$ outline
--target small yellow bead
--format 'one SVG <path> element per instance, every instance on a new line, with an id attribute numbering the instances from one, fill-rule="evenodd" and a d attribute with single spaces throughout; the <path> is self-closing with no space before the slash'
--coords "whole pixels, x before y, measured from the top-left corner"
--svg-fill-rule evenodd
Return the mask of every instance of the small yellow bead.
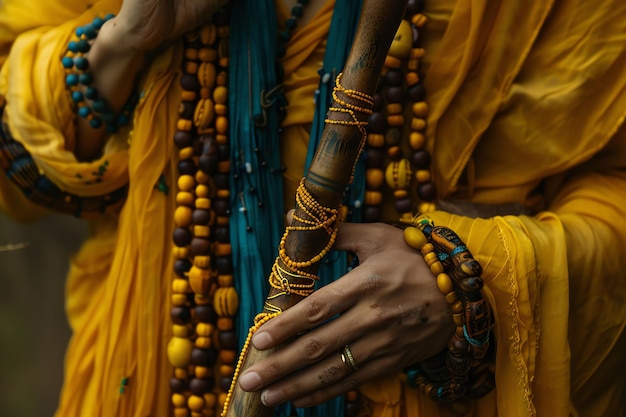
<path id="1" fill-rule="evenodd" d="M 439 262 L 437 254 L 435 252 L 431 252 L 424 255 L 424 260 L 428 266 L 429 266 L 436 262 Z"/>
<path id="2" fill-rule="evenodd" d="M 444 272 L 444 268 L 441 262 L 437 262 L 430 265 L 431 272 L 436 276 Z"/>
<path id="3" fill-rule="evenodd" d="M 171 297 L 172 305 L 177 306 L 181 306 L 186 304 L 187 302 L 187 296 L 184 294 L 173 294 Z"/>
<path id="4" fill-rule="evenodd" d="M 181 175 L 178 180 L 178 188 L 182 191 L 190 191 L 194 189 L 195 185 L 195 180 L 193 176 L 189 175 Z"/>
<path id="5" fill-rule="evenodd" d="M 182 160 L 188 159 L 193 157 L 194 153 L 194 151 L 193 147 L 189 146 L 179 150 L 179 158 Z"/>
<path id="6" fill-rule="evenodd" d="M 426 203 L 421 203 L 419 206 L 419 213 L 423 214 L 430 213 L 436 210 L 436 206 L 434 203 L 430 203 L 424 202 Z"/>
<path id="7" fill-rule="evenodd" d="M 387 105 L 387 112 L 389 115 L 398 114 L 402 114 L 403 110 L 403 105 L 399 103 L 391 103 Z"/>
<path id="8" fill-rule="evenodd" d="M 209 193 L 209 189 L 206 185 L 202 184 L 201 184 L 196 187 L 195 192 L 197 197 L 208 197 Z"/>
<path id="9" fill-rule="evenodd" d="M 405 189 L 396 189 L 398 190 L 394 190 L 393 195 L 395 199 L 403 199 L 408 197 L 408 191 Z"/>
<path id="10" fill-rule="evenodd" d="M 197 96 L 195 92 L 194 91 L 190 91 L 184 90 L 181 93 L 181 100 L 184 101 L 195 101 L 195 100 Z"/>
<path id="11" fill-rule="evenodd" d="M 206 407 L 210 409 L 214 408 L 216 403 L 217 398 L 215 394 L 211 393 L 207 393 L 203 395 L 206 405 Z"/>
<path id="12" fill-rule="evenodd" d="M 195 341 L 195 346 L 199 348 L 206 349 L 210 348 L 212 344 L 211 338 L 207 337 L 197 337 Z"/>
<path id="13" fill-rule="evenodd" d="M 186 227 L 190 225 L 192 221 L 192 211 L 190 207 L 186 206 L 180 206 L 175 209 L 174 218 L 175 224 L 179 227 Z"/>
<path id="14" fill-rule="evenodd" d="M 186 399 L 184 395 L 176 393 L 174 393 L 171 398 L 173 406 L 177 408 L 184 407 L 186 406 Z"/>
<path id="15" fill-rule="evenodd" d="M 382 147 L 385 145 L 385 136 L 381 134 L 377 134 L 371 133 L 367 135 L 367 144 L 371 147 L 377 148 Z"/>
<path id="16" fill-rule="evenodd" d="M 188 404 L 189 408 L 193 411 L 199 412 L 203 409 L 205 405 L 204 398 L 199 396 L 191 395 L 188 400 Z"/>
<path id="17" fill-rule="evenodd" d="M 209 181 L 210 177 L 201 170 L 197 170 L 196 172 L 195 179 L 199 184 L 205 184 Z"/>
<path id="18" fill-rule="evenodd" d="M 187 326 L 174 324 L 173 326 L 172 324 L 172 331 L 174 336 L 176 337 L 180 337 L 184 338 L 188 336 L 189 334 L 189 329 Z"/>
<path id="19" fill-rule="evenodd" d="M 189 131 L 191 130 L 193 126 L 193 122 L 191 120 L 183 119 L 178 119 L 177 124 L 177 129 L 181 131 Z"/>
<path id="20" fill-rule="evenodd" d="M 218 285 L 221 287 L 229 287 L 233 285 L 233 275 L 219 275 L 218 278 Z"/>
<path id="21" fill-rule="evenodd" d="M 232 248 L 230 244 L 226 243 L 217 243 L 215 246 L 215 254 L 218 256 L 227 256 L 231 254 L 232 252 Z"/>
<path id="22" fill-rule="evenodd" d="M 424 183 L 429 182 L 431 178 L 431 174 L 429 170 L 417 170 L 415 174 L 415 179 L 416 179 L 418 183 Z"/>
<path id="23" fill-rule="evenodd" d="M 228 189 L 219 189 L 216 194 L 217 198 L 226 199 L 228 199 L 230 196 L 230 190 Z"/>
<path id="24" fill-rule="evenodd" d="M 451 311 L 454 313 L 462 313 L 463 309 L 463 304 L 461 300 L 457 300 L 451 307 Z"/>
<path id="25" fill-rule="evenodd" d="M 172 292 L 176 294 L 186 294 L 189 290 L 189 284 L 187 280 L 181 278 L 177 278 L 172 281 Z"/>
<path id="26" fill-rule="evenodd" d="M 425 256 L 429 253 L 434 252 L 434 247 L 432 243 L 428 243 L 424 245 L 421 250 L 422 251 L 422 255 Z"/>
<path id="27" fill-rule="evenodd" d="M 407 72 L 405 76 L 405 80 L 408 86 L 412 86 L 418 83 L 420 79 L 419 74 L 415 71 L 409 71 L 411 72 Z"/>
<path id="28" fill-rule="evenodd" d="M 228 120 L 226 117 L 222 116 L 218 116 L 216 119 L 215 124 L 216 129 L 218 133 L 222 134 L 226 134 L 228 130 Z"/>
<path id="29" fill-rule="evenodd" d="M 234 327 L 234 322 L 232 318 L 228 317 L 218 317 L 217 322 L 217 326 L 220 331 L 225 331 L 232 330 Z"/>
<path id="30" fill-rule="evenodd" d="M 366 183 L 369 189 L 379 189 L 383 185 L 385 176 L 382 169 L 366 169 Z"/>
<path id="31" fill-rule="evenodd" d="M 206 367 L 196 366 L 194 369 L 194 373 L 197 378 L 206 378 L 210 376 L 211 374 L 210 368 Z"/>
<path id="32" fill-rule="evenodd" d="M 425 235 L 417 228 L 411 226 L 404 229 L 404 238 L 407 244 L 413 248 L 419 250 L 427 243 L 427 239 Z"/>
<path id="33" fill-rule="evenodd" d="M 404 116 L 400 114 L 397 114 L 393 115 L 389 115 L 387 118 L 388 125 L 396 127 L 401 126 L 403 126 L 404 122 Z"/>
<path id="34" fill-rule="evenodd" d="M 224 377 L 228 377 L 232 376 L 234 372 L 234 368 L 232 366 L 228 365 L 221 365 L 219 369 L 220 369 L 220 375 Z"/>
<path id="35" fill-rule="evenodd" d="M 195 207 L 200 209 L 204 209 L 207 210 L 211 208 L 211 200 L 207 198 L 197 198 L 195 202 Z"/>
<path id="36" fill-rule="evenodd" d="M 228 89 L 223 86 L 219 86 L 215 88 L 213 96 L 216 103 L 225 104 L 227 104 L 228 100 Z"/>
<path id="37" fill-rule="evenodd" d="M 426 127 L 426 121 L 424 118 L 414 117 L 412 118 L 411 119 L 411 130 L 415 131 L 416 132 L 423 131 Z M 414 148 L 412 145 L 412 149 L 422 149 L 423 145 L 416 148 Z"/>
<path id="38" fill-rule="evenodd" d="M 188 377 L 189 373 L 187 369 L 188 368 L 175 368 L 174 371 L 174 376 L 178 379 L 185 379 Z"/>
<path id="39" fill-rule="evenodd" d="M 231 350 L 222 349 L 219 353 L 219 359 L 221 363 L 230 364 L 235 364 L 237 359 L 237 354 L 235 351 Z"/>
<path id="40" fill-rule="evenodd" d="M 207 337 L 211 336 L 211 335 L 215 328 L 212 324 L 208 323 L 198 323 L 196 326 L 196 332 L 198 336 Z"/>
<path id="41" fill-rule="evenodd" d="M 176 196 L 176 200 L 177 204 L 182 205 L 186 205 L 190 206 L 193 205 L 194 201 L 194 196 L 191 192 L 187 191 L 179 191 Z"/>
<path id="42" fill-rule="evenodd" d="M 446 294 L 453 290 L 453 284 L 451 279 L 448 274 L 444 273 L 441 273 L 437 275 L 437 286 L 440 292 L 445 295 Z"/>
<path id="43" fill-rule="evenodd" d="M 412 150 L 419 150 L 424 148 L 425 142 L 425 137 L 422 133 L 416 132 L 411 132 L 410 136 L 409 137 L 409 144 Z M 420 120 L 422 119 L 417 119 Z"/>
<path id="44" fill-rule="evenodd" d="M 426 102 L 422 101 L 423 102 L 417 102 L 412 105 L 412 110 L 413 114 L 417 117 L 424 118 L 428 115 L 428 106 Z"/>
<path id="45" fill-rule="evenodd" d="M 209 226 L 201 225 L 195 225 L 194 224 L 193 229 L 194 236 L 208 238 L 210 235 L 210 228 Z"/>
<path id="46" fill-rule="evenodd" d="M 364 199 L 366 204 L 369 205 L 378 205 L 382 203 L 383 197 L 382 192 L 374 191 L 366 191 L 365 194 Z"/>
<path id="47" fill-rule="evenodd" d="M 445 299 L 448 304 L 453 305 L 458 299 L 456 292 L 452 291 L 445 295 Z"/>

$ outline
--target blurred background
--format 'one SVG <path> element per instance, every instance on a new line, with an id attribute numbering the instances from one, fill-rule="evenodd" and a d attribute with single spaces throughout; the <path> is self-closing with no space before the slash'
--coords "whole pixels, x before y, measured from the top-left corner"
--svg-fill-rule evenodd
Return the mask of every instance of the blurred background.
<path id="1" fill-rule="evenodd" d="M 56 408 L 62 383 L 64 354 L 70 334 L 64 311 L 65 278 L 69 267 L 70 256 L 75 252 L 86 235 L 86 225 L 77 219 L 61 215 L 52 215 L 30 224 L 18 224 L 0 213 L 0 411 L 0 415 L 16 417 L 45 417 L 52 416 Z"/>

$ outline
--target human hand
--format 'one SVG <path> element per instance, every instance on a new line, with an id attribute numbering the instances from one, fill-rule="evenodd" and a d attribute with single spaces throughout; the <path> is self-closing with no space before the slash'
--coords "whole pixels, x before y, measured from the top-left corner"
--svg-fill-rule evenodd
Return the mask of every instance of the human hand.
<path id="1" fill-rule="evenodd" d="M 338 280 L 322 288 L 262 326 L 251 340 L 257 350 L 264 350 L 281 346 L 277 351 L 248 368 L 239 378 L 240 387 L 247 391 L 263 390 L 261 397 L 264 404 L 271 407 L 290 400 L 298 407 L 313 406 L 353 389 L 366 382 L 402 371 L 405 367 L 433 356 L 446 348 L 449 338 L 454 331 L 454 325 L 444 298 L 439 292 L 433 275 L 424 262 L 421 254 L 405 244 L 402 230 L 383 224 L 357 224 L 341 223 L 334 249 L 353 251 L 359 257 L 360 265 Z M 343 363 L 340 350 L 348 344 L 359 369 L 353 372 Z"/>
<path id="2" fill-rule="evenodd" d="M 120 33 L 124 44 L 137 51 L 148 51 L 156 48 L 165 42 L 179 37 L 190 30 L 199 26 L 204 23 L 221 7 L 226 4 L 229 0 L 124 0 L 120 11 L 112 23 Z"/>

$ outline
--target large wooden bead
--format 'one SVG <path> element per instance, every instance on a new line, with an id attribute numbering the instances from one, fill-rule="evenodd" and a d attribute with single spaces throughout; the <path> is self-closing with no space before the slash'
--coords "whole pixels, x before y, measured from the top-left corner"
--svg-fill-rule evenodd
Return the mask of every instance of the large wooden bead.
<path id="1" fill-rule="evenodd" d="M 423 232 L 417 228 L 411 226 L 404 229 L 404 238 L 406 243 L 413 248 L 417 250 L 421 250 L 421 248 L 427 243 L 427 239 Z"/>
<path id="2" fill-rule="evenodd" d="M 189 284 L 192 290 L 196 293 L 202 294 L 206 294 L 210 288 L 211 280 L 211 274 L 210 270 L 200 268 L 194 265 L 191 268 L 189 272 Z"/>
<path id="3" fill-rule="evenodd" d="M 199 65 L 197 76 L 198 80 L 201 86 L 207 88 L 211 88 L 214 86 L 216 77 L 216 68 L 214 64 L 209 62 L 204 62 Z"/>
<path id="4" fill-rule="evenodd" d="M 232 287 L 225 287 L 216 289 L 214 297 L 214 306 L 216 313 L 220 316 L 224 316 L 229 317 L 235 315 L 237 311 L 239 302 L 239 298 L 236 290 Z"/>
<path id="5" fill-rule="evenodd" d="M 389 51 L 389 55 L 399 59 L 405 59 L 409 57 L 411 52 L 412 44 L 412 33 L 410 24 L 406 20 L 402 20 L 390 47 Z"/>
<path id="6" fill-rule="evenodd" d="M 388 186 L 394 189 L 403 189 L 407 188 L 411 180 L 412 174 L 410 163 L 407 159 L 404 158 L 397 161 L 394 161 L 389 164 L 385 172 L 385 178 Z"/>
<path id="7" fill-rule="evenodd" d="M 176 337 L 172 337 L 169 342 L 167 347 L 168 357 L 169 361 L 171 365 L 178 368 L 182 368 L 187 367 L 190 363 L 193 346 L 191 342 L 188 338 Z"/>

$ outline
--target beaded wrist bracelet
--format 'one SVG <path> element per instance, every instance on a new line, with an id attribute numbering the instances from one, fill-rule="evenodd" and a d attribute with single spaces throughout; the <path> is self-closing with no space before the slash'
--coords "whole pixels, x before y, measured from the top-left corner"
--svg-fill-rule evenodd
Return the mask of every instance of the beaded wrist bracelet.
<path id="1" fill-rule="evenodd" d="M 13 138 L 7 124 L 1 122 L 3 117 L 5 102 L 4 98 L 0 95 L 0 170 L 4 171 L 7 178 L 13 182 L 30 201 L 51 210 L 81 218 L 93 218 L 105 213 L 117 213 L 125 201 L 127 193 L 127 186 L 122 187 L 110 193 L 103 195 L 86 197 L 73 194 L 64 191 L 55 184 L 45 175 L 41 171 L 30 154 L 22 144 Z"/>
<path id="2" fill-rule="evenodd" d="M 96 130 L 104 125 L 108 133 L 114 133 L 121 127 L 127 125 L 130 121 L 130 116 L 138 101 L 138 96 L 136 92 L 132 93 L 122 110 L 117 114 L 113 112 L 105 99 L 100 96 L 96 88 L 92 86 L 93 76 L 88 72 L 89 62 L 84 55 L 91 49 L 90 41 L 95 39 L 104 23 L 113 18 L 114 14 L 108 14 L 104 18 L 96 17 L 91 23 L 77 28 L 75 32 L 77 39 L 69 42 L 66 54 L 62 59 L 62 64 L 66 71 L 65 83 L 70 93 L 71 99 L 78 116 L 89 120 L 89 125 Z"/>
<path id="3" fill-rule="evenodd" d="M 458 236 L 449 228 L 434 226 L 429 220 L 422 220 L 414 226 L 407 227 L 404 231 L 404 237 L 407 244 L 415 249 L 420 250 L 426 263 L 436 277 L 438 289 L 444 296 L 452 311 L 456 329 L 449 341 L 447 350 L 426 361 L 421 362 L 406 369 L 407 381 L 412 387 L 420 389 L 433 400 L 440 402 L 450 402 L 464 398 L 477 398 L 489 392 L 495 386 L 492 362 L 494 347 L 490 335 L 493 319 L 488 304 L 481 295 L 483 284 L 481 267 Z"/>

